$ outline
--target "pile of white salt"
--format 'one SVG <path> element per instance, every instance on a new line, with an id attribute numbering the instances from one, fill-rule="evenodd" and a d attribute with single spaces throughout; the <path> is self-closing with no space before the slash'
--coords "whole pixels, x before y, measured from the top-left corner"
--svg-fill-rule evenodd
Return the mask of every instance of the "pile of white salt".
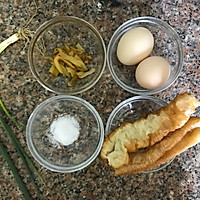
<path id="1" fill-rule="evenodd" d="M 78 122 L 75 118 L 75 117 L 69 115 L 65 115 L 59 117 L 53 121 L 50 127 L 50 136 L 49 136 L 52 143 L 57 146 L 60 147 L 59 143 L 65 146 L 69 145 L 76 141 L 78 139 L 80 132 L 79 133 L 80 127 Z"/>

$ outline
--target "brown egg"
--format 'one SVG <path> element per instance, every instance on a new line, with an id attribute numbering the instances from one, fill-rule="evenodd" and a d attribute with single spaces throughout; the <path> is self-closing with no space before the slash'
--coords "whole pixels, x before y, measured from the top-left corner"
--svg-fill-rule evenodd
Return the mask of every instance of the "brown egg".
<path id="1" fill-rule="evenodd" d="M 117 49 L 117 56 L 119 60 L 119 61 L 125 65 L 133 65 L 138 63 L 145 58 L 150 54 L 153 48 L 154 44 L 154 39 L 152 34 L 147 28 L 141 27 L 138 27 L 131 29 L 124 34 L 121 38 L 118 44 Z"/>
<path id="2" fill-rule="evenodd" d="M 170 66 L 167 60 L 162 57 L 158 56 L 153 56 L 145 59 L 137 66 L 135 74 L 136 80 L 140 86 L 141 86 L 148 89 L 154 89 L 159 87 L 164 83 L 166 82 L 169 77 L 170 73 Z"/>

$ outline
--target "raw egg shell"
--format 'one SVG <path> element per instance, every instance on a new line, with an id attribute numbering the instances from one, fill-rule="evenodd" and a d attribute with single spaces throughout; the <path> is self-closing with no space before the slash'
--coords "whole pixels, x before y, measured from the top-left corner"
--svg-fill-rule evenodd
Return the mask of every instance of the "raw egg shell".
<path id="1" fill-rule="evenodd" d="M 167 60 L 162 57 L 158 56 L 153 56 L 145 59 L 137 66 L 135 74 L 136 80 L 140 86 L 141 86 L 148 89 L 154 89 L 159 87 L 164 83 L 166 82 L 169 77 L 170 73 L 170 66 Z"/>
<path id="2" fill-rule="evenodd" d="M 141 27 L 136 27 L 126 32 L 121 38 L 118 44 L 117 49 L 117 56 L 120 62 L 125 65 L 133 65 L 138 63 L 145 58 L 150 54 L 153 48 L 154 44 L 154 39 L 152 34 L 147 28 Z"/>

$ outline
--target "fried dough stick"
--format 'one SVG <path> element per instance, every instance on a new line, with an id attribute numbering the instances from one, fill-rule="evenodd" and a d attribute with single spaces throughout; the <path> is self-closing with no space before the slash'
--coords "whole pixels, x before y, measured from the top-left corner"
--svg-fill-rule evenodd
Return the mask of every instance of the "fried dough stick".
<path id="1" fill-rule="evenodd" d="M 195 128 L 200 128 L 200 118 L 192 117 L 191 117 L 187 123 L 182 127 L 179 129 L 172 132 L 165 137 L 159 142 L 150 147 L 146 150 L 142 152 L 130 153 L 129 157 L 130 159 L 129 164 L 121 167 L 124 168 L 129 167 L 132 169 L 137 170 L 148 166 L 152 163 L 156 161 L 166 153 L 164 152 L 166 152 L 172 148 L 187 134 L 187 132 L 191 131 Z"/>
<path id="2" fill-rule="evenodd" d="M 133 169 L 128 171 L 120 170 L 116 169 L 115 171 L 115 175 L 130 174 L 135 174 L 150 170 L 154 169 L 162 164 L 166 163 L 167 162 L 176 156 L 187 150 L 189 148 L 195 145 L 200 142 L 200 128 L 196 128 L 189 132 L 173 147 L 173 148 L 168 151 L 159 159 L 155 162 L 146 167 L 136 170 Z"/>
<path id="3" fill-rule="evenodd" d="M 194 113 L 196 107 L 200 106 L 200 104 L 195 97 L 187 93 L 178 95 L 169 105 L 158 110 L 157 112 L 149 114 L 146 118 L 142 118 L 134 122 L 126 122 L 124 123 L 105 138 L 101 152 L 101 157 L 110 165 L 114 168 L 118 168 L 129 163 L 129 153 L 137 151 L 139 148 L 143 148 L 154 145 L 155 143 L 159 141 L 169 133 L 183 126 L 189 119 L 192 113 Z"/>
<path id="4" fill-rule="evenodd" d="M 129 173 L 129 171 L 140 171 L 149 166 L 150 166 L 163 156 L 167 152 L 173 148 L 177 143 L 181 141 L 184 136 L 196 128 L 200 128 L 200 118 L 192 117 L 191 117 L 187 123 L 181 128 L 169 134 L 162 140 L 154 145 L 150 147 L 146 150 L 142 152 L 130 153 L 129 158 L 130 156 L 130 161 L 128 165 L 125 165 L 117 169 L 116 170 L 118 174 L 120 172 L 125 173 Z"/>

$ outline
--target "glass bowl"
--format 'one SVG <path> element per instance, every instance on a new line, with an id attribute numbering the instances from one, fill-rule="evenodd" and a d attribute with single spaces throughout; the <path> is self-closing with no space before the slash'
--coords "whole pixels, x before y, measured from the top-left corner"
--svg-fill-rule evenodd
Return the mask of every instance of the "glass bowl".
<path id="1" fill-rule="evenodd" d="M 117 83 L 121 87 L 129 92 L 140 95 L 149 95 L 157 93 L 162 91 L 169 87 L 177 78 L 182 69 L 183 61 L 183 50 L 181 41 L 178 35 L 172 27 L 160 19 L 152 17 L 141 17 L 137 18 L 134 18 L 122 24 L 114 33 L 109 42 L 107 52 L 107 63 L 111 74 L 114 79 Z M 150 55 L 151 56 L 161 56 L 165 58 L 169 62 L 171 70 L 170 75 L 167 81 L 162 85 L 158 88 L 154 89 L 146 89 L 140 86 L 137 82 L 135 78 L 135 72 L 137 65 L 129 66 L 123 65 L 118 59 L 116 54 L 118 43 L 121 37 L 129 30 L 136 27 L 144 27 L 148 29 L 153 35 L 154 39 L 154 47 Z"/>
<path id="2" fill-rule="evenodd" d="M 36 79 L 42 86 L 48 90 L 57 94 L 77 94 L 85 91 L 89 89 L 96 84 L 102 75 L 105 67 L 106 61 L 106 53 L 104 41 L 98 31 L 90 24 L 82 19 L 76 17 L 70 16 L 63 16 L 54 18 L 46 22 L 39 27 L 35 33 L 33 38 L 30 43 L 28 51 L 28 62 L 32 73 Z M 69 87 L 67 83 L 71 80 L 66 76 L 59 74 L 56 78 L 51 75 L 49 71 L 52 65 L 49 59 L 45 59 L 44 57 L 54 57 L 53 52 L 55 48 L 60 48 L 65 44 L 70 45 L 74 45 L 74 43 L 79 43 L 84 49 L 86 54 L 91 56 L 92 58 L 87 65 L 86 65 L 88 69 L 95 68 L 95 72 L 84 78 L 78 80 L 74 85 Z"/>
<path id="3" fill-rule="evenodd" d="M 52 97 L 44 101 L 39 105 L 36 108 L 31 115 L 28 121 L 26 130 L 26 134 L 27 144 L 30 151 L 32 155 L 39 164 L 52 171 L 66 173 L 73 172 L 84 168 L 90 164 L 98 155 L 102 146 L 104 137 L 104 127 L 101 119 L 99 115 L 92 105 L 86 101 L 80 98 L 74 96 L 64 95 L 57 95 L 59 96 Z M 79 125 L 79 134 L 78 139 L 73 142 L 72 144 L 66 145 L 59 144 L 52 141 L 52 129 L 50 128 L 53 122 L 58 118 L 66 115 L 75 118 Z M 65 134 L 71 134 L 71 132 L 67 129 Z"/>
<path id="4" fill-rule="evenodd" d="M 122 123 L 128 121 L 128 122 L 132 122 L 146 116 L 149 113 L 157 110 L 167 105 L 168 104 L 164 101 L 156 97 L 150 96 L 134 96 L 120 103 L 111 113 L 107 121 L 106 127 L 105 130 L 105 135 L 107 135 L 112 132 L 115 128 L 119 127 Z M 174 160 L 172 158 L 170 161 L 162 165 L 161 164 L 158 168 L 148 171 L 142 173 L 145 173 L 155 172 L 162 169 L 168 165 Z M 138 150 L 140 151 L 144 150 L 142 149 L 143 150 Z"/>

